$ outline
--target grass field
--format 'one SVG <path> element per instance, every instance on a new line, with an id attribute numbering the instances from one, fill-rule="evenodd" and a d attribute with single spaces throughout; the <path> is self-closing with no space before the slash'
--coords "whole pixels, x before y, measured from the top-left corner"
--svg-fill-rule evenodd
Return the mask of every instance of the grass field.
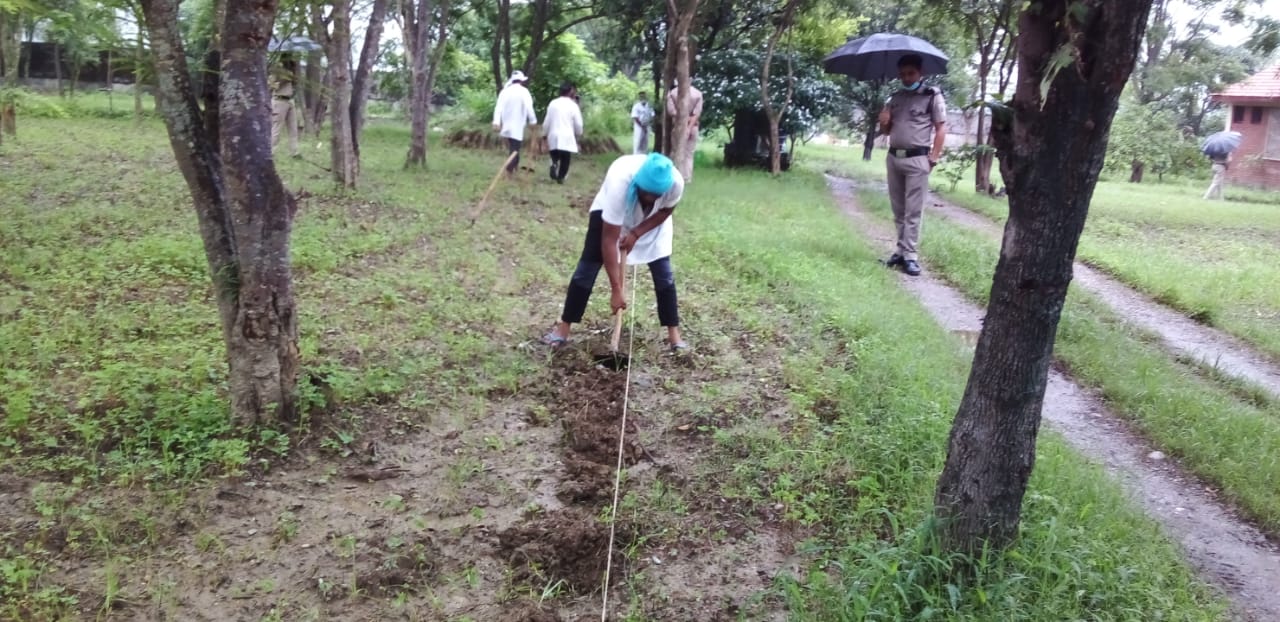
<path id="1" fill-rule="evenodd" d="M 553 572 L 525 581 L 507 559 L 467 542 L 471 531 L 537 522 L 522 476 L 556 462 L 575 396 L 555 389 L 566 362 L 528 344 L 553 322 L 586 225 L 584 212 L 608 160 L 580 158 L 566 187 L 543 182 L 541 169 L 502 189 L 474 229 L 462 219 L 487 184 L 501 157 L 432 146 L 425 173 L 400 169 L 408 131 L 397 125 L 373 125 L 362 142 L 364 179 L 356 193 L 334 193 L 311 141 L 304 161 L 282 160 L 285 183 L 303 198 L 292 242 L 309 418 L 301 427 L 240 430 L 227 426 L 222 353 L 193 214 L 158 123 L 74 119 L 24 121 L 22 140 L 0 146 L 0 242 L 7 260 L 0 266 L 0 491 L 16 501 L 0 510 L 0 529 L 0 619 L 129 619 L 204 610 L 247 619 L 489 619 L 466 611 L 468 601 L 576 606 L 575 591 Z M 689 362 L 657 357 L 659 332 L 644 274 L 637 292 L 639 368 L 650 384 L 636 395 L 642 439 L 664 449 L 682 476 L 637 473 L 623 510 L 646 534 L 629 541 L 620 619 L 692 619 L 669 592 L 655 591 L 664 571 L 640 562 L 671 549 L 738 553 L 736 528 L 793 539 L 799 569 L 766 580 L 734 617 L 754 620 L 773 606 L 796 620 L 1223 619 L 1224 610 L 1150 521 L 1135 511 L 1103 473 L 1044 435 L 1024 515 L 1023 536 L 1010 552 L 969 560 L 939 555 L 924 535 L 947 432 L 968 371 L 965 350 L 898 287 L 836 209 L 819 175 L 801 169 L 783 177 L 702 169 L 678 211 L 676 263 L 686 335 L 697 351 Z M 331 507 L 312 500 L 347 494 L 336 475 L 376 452 L 414 470 L 417 495 L 373 489 L 357 503 Z M 440 552 L 437 570 L 386 592 L 362 584 L 357 566 L 372 553 L 418 547 Z M 212 509 L 229 489 L 252 514 L 232 521 Z M 287 498 L 275 506 L 244 485 L 271 479 Z M 608 320 L 598 295 L 585 328 L 600 330 Z M 207 575 L 234 576 L 234 589 L 210 584 Z"/>
<path id="2" fill-rule="evenodd" d="M 1227 202 L 1201 200 L 1202 187 L 1185 182 L 1131 184 L 1126 182 L 1101 182 L 1098 186 L 1079 251 L 1080 258 L 1103 269 L 1159 301 L 1180 310 L 1199 321 L 1222 328 L 1280 359 L 1280 289 L 1273 284 L 1280 283 L 1280 194 L 1231 190 Z M 951 201 L 1001 220 L 1007 215 L 1007 202 L 977 195 L 962 185 L 958 191 L 943 193 Z"/>

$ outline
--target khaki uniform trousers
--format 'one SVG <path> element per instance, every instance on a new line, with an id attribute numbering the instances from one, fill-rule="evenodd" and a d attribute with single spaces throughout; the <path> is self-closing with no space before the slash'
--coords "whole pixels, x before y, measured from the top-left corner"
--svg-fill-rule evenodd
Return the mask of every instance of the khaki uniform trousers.
<path id="1" fill-rule="evenodd" d="M 889 154 L 886 161 L 888 178 L 888 191 L 897 232 L 897 253 L 907 260 L 918 260 L 918 247 L 924 203 L 928 190 L 928 180 L 931 170 L 927 156 L 899 158 Z"/>
<path id="2" fill-rule="evenodd" d="M 1210 199 L 1222 199 L 1225 173 L 1227 169 L 1225 165 L 1215 162 L 1212 166 L 1213 175 L 1211 184 L 1203 198 L 1207 200 Z"/>
<path id="3" fill-rule="evenodd" d="M 297 121 L 292 99 L 273 98 L 272 107 L 272 117 L 271 144 L 273 148 L 278 144 L 282 128 L 288 133 L 290 155 L 299 156 L 299 139 Z"/>

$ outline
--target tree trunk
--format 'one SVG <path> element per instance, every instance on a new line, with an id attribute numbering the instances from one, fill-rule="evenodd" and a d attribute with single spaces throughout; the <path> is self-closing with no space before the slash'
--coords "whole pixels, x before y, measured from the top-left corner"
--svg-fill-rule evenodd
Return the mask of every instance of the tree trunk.
<path id="1" fill-rule="evenodd" d="M 4 101 L 0 103 L 0 134 L 16 137 L 16 105 L 11 101 Z"/>
<path id="2" fill-rule="evenodd" d="M 351 63 L 350 40 L 350 13 L 352 0 L 340 0 L 334 5 L 331 40 L 327 50 L 331 83 L 330 121 L 331 125 L 331 166 L 335 181 L 344 187 L 351 188 L 356 187 L 359 165 L 355 148 L 349 111 L 352 94 L 350 70 Z"/>
<path id="3" fill-rule="evenodd" d="M 204 60 L 203 81 L 200 92 L 204 105 L 204 123 L 215 150 L 219 149 L 221 142 L 221 117 L 219 107 L 221 68 L 221 51 L 223 47 L 223 30 L 226 21 L 228 0 L 214 0 L 214 24 L 209 46 Z"/>
<path id="4" fill-rule="evenodd" d="M 318 140 L 322 131 L 329 96 L 330 74 L 329 68 L 322 66 L 322 52 L 316 51 L 308 55 L 306 74 L 307 127 Z M 317 2 L 310 6 L 310 27 L 312 39 L 320 44 L 327 50 L 330 44 L 327 24 L 324 20 L 321 5 Z"/>
<path id="5" fill-rule="evenodd" d="M 867 122 L 868 126 L 866 130 L 863 145 L 863 150 L 862 161 L 871 161 L 873 157 L 875 142 L 878 132 L 878 125 L 876 116 L 868 115 Z"/>
<path id="6" fill-rule="evenodd" d="M 221 69 L 229 79 L 222 82 L 221 130 L 230 137 L 220 155 L 215 147 L 196 100 L 178 28 L 178 0 L 141 0 L 154 54 L 158 107 L 165 122 L 175 158 L 191 192 L 215 292 L 228 359 L 232 417 L 238 424 L 249 425 L 296 418 L 298 362 L 297 327 L 289 260 L 289 237 L 295 204 L 275 173 L 269 142 L 270 115 L 265 56 L 276 5 L 275 1 L 231 0 L 230 19 L 223 26 L 228 46 Z"/>
<path id="7" fill-rule="evenodd" d="M 768 42 L 761 73 L 760 89 L 762 105 L 769 123 L 770 148 L 770 170 L 773 175 L 781 174 L 781 150 L 779 126 L 782 117 L 790 104 L 793 91 L 793 73 L 791 61 L 788 59 L 788 86 L 782 105 L 775 107 L 771 98 L 769 81 L 772 62 L 778 41 L 791 25 L 799 0 L 788 0 L 783 8 Z"/>
<path id="8" fill-rule="evenodd" d="M 145 56 L 142 21 L 141 16 L 139 16 L 138 30 L 135 36 L 134 75 L 134 118 L 135 124 L 140 124 L 142 120 L 143 110 L 142 98 L 143 92 L 143 76 Z"/>
<path id="9" fill-rule="evenodd" d="M 506 79 L 512 72 L 510 45 L 510 0 L 497 0 L 497 12 L 493 39 L 490 50 L 491 56 L 491 68 L 495 84 L 495 92 L 501 91 Z"/>
<path id="10" fill-rule="evenodd" d="M 676 83 L 676 112 L 674 116 L 666 114 L 665 97 L 663 99 L 663 118 L 665 138 L 668 144 L 667 155 L 677 162 L 681 162 L 685 150 L 689 148 L 688 133 L 685 129 L 690 115 L 689 87 L 691 86 L 691 56 L 688 36 L 697 12 L 699 0 L 683 0 L 684 6 L 678 7 L 677 0 L 668 0 L 668 23 L 671 27 L 667 43 L 666 66 L 664 70 L 665 79 L 669 89 L 674 79 Z"/>
<path id="11" fill-rule="evenodd" d="M 431 18 L 432 12 L 430 0 L 406 0 L 403 5 L 405 28 L 405 41 L 410 55 L 411 83 L 410 111 L 411 119 L 411 141 L 405 164 L 406 168 L 425 165 L 427 122 L 429 104 L 428 82 Z"/>
<path id="12" fill-rule="evenodd" d="M 55 72 L 55 76 L 58 92 L 60 98 L 66 98 L 62 75 L 62 62 L 60 45 L 56 42 L 53 43 L 53 61 Z"/>
<path id="13" fill-rule="evenodd" d="M 387 11 L 388 0 L 373 0 L 369 21 L 352 87 L 352 98 L 350 109 L 353 148 L 358 159 L 361 133 L 363 129 L 366 105 L 372 83 L 371 81 L 373 65 L 379 53 L 380 40 Z"/>
<path id="14" fill-rule="evenodd" d="M 270 138 L 271 104 L 266 58 L 277 2 L 273 0 L 225 0 L 223 80 L 221 86 L 221 129 L 227 138 L 222 144 L 228 207 L 234 227 L 238 267 L 239 303 L 228 352 L 232 365 L 231 389 L 234 411 L 241 413 L 274 412 L 277 417 L 291 422 L 297 420 L 299 360 L 297 315 L 292 290 L 289 238 L 296 204 L 275 171 Z"/>
<path id="15" fill-rule="evenodd" d="M 106 77 L 109 111 L 114 112 L 114 75 L 113 52 L 110 48 L 106 53 Z"/>
<path id="16" fill-rule="evenodd" d="M 1018 48 L 1020 70 L 1010 117 L 996 126 L 996 143 L 1010 198 L 1010 209 L 983 330 L 979 338 L 966 390 L 953 424 L 946 463 L 938 483 L 935 500 L 942 544 L 952 551 L 979 552 L 985 545 L 1006 546 L 1017 534 L 1023 497 L 1034 463 L 1036 438 L 1054 341 L 1078 243 L 1105 154 L 1109 130 L 1120 95 L 1134 66 L 1151 0 L 1047 0 L 1020 14 Z M 1074 63 L 1053 74 L 1051 59 L 1066 57 L 1075 45 Z M 1040 101 L 1040 84 L 1046 78 L 1052 83 L 1046 100 Z"/>
<path id="17" fill-rule="evenodd" d="M 1136 159 L 1131 162 L 1131 174 L 1129 180 L 1130 183 L 1141 183 L 1143 180 L 1145 169 L 1145 162 Z"/>
<path id="18" fill-rule="evenodd" d="M 5 85 L 12 87 L 17 84 L 22 55 L 21 50 L 21 43 L 22 21 L 19 13 L 0 10 L 0 57 L 3 61 L 4 70 L 3 75 Z"/>

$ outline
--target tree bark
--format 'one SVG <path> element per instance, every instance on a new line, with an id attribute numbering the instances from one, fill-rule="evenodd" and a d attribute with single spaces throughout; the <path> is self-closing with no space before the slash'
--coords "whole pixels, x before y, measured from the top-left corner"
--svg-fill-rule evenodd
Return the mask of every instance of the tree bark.
<path id="1" fill-rule="evenodd" d="M 61 68 L 62 70 L 61 47 L 57 42 L 53 42 L 53 61 L 58 92 L 60 98 L 65 98 L 65 92 Z"/>
<path id="2" fill-rule="evenodd" d="M 143 110 L 142 98 L 143 84 L 142 79 L 145 61 L 145 52 L 143 36 L 143 20 L 140 15 L 138 21 L 138 30 L 135 36 L 134 77 L 134 118 L 135 124 L 140 124 L 142 120 Z M 184 65 L 183 72 L 187 71 Z"/>
<path id="3" fill-rule="evenodd" d="M 1140 183 L 1143 181 L 1145 170 L 1145 162 L 1136 159 L 1131 162 L 1131 174 L 1129 180 L 1130 183 Z"/>
<path id="4" fill-rule="evenodd" d="M 1005 546 L 1016 537 L 1023 498 L 1034 465 L 1035 445 L 1054 341 L 1078 243 L 1105 154 L 1108 134 L 1120 95 L 1133 69 L 1151 0 L 1046 0 L 1020 14 L 1018 43 L 1019 75 L 1009 117 L 996 125 L 995 139 L 1010 198 L 1010 210 L 983 329 L 980 335 L 966 390 L 952 427 L 946 463 L 937 486 L 935 505 L 943 546 L 953 551 L 978 552 L 986 545 Z M 1074 50 L 1073 63 L 1055 70 L 1051 60 Z M 1042 79 L 1052 85 L 1044 102 L 1040 96 Z"/>
<path id="5" fill-rule="evenodd" d="M 289 260 L 289 237 L 295 204 L 275 173 L 269 142 L 270 115 L 265 56 L 276 6 L 275 0 L 231 0 L 230 19 L 223 27 L 229 41 L 221 68 L 227 78 L 221 85 L 220 127 L 230 138 L 220 153 L 210 135 L 196 99 L 178 28 L 178 0 L 142 0 L 141 4 L 154 53 L 158 107 L 166 125 L 175 157 L 192 197 L 212 279 L 228 359 L 232 415 L 237 424 L 254 425 L 276 419 L 296 419 L 298 362 L 297 329 Z"/>
<path id="6" fill-rule="evenodd" d="M 329 95 L 330 74 L 329 68 L 322 66 L 322 52 L 316 51 L 309 54 L 307 61 L 305 93 L 308 107 L 306 125 L 313 135 L 318 139 L 324 123 Z M 316 2 L 310 6 L 310 28 L 312 39 L 323 46 L 327 50 L 330 45 L 328 27 L 320 3 Z"/>
<path id="7" fill-rule="evenodd" d="M 683 0 L 683 6 L 677 6 L 677 0 L 667 0 L 670 33 L 667 44 L 666 66 L 664 70 L 665 79 L 668 89 L 676 81 L 676 113 L 674 117 L 666 113 L 665 96 L 662 107 L 665 138 L 668 146 L 666 154 L 678 163 L 684 151 L 689 148 L 688 133 L 685 129 L 691 112 L 689 97 L 689 88 L 691 84 L 691 62 L 692 58 L 688 36 L 697 12 L 699 0 Z"/>
<path id="8" fill-rule="evenodd" d="M 221 142 L 221 117 L 219 108 L 220 84 L 222 73 L 221 53 L 223 46 L 223 34 L 227 13 L 227 4 L 229 0 L 214 0 L 214 24 L 208 50 L 206 52 L 202 74 L 201 98 L 204 104 L 204 123 L 214 149 L 219 149 Z"/>
<path id="9" fill-rule="evenodd" d="M 769 123 L 770 143 L 770 170 L 773 175 L 781 174 L 780 120 L 785 113 L 791 102 L 794 84 L 793 66 L 788 58 L 788 84 L 783 103 L 779 106 L 774 106 L 771 98 L 769 83 L 772 62 L 777 45 L 782 36 L 791 26 L 799 0 L 787 0 L 768 42 L 761 74 L 761 101 Z"/>
<path id="10" fill-rule="evenodd" d="M 351 0 L 339 0 L 334 6 L 332 21 L 332 33 L 327 51 L 331 83 L 330 121 L 331 125 L 331 166 L 335 181 L 344 187 L 352 188 L 356 186 L 359 167 L 349 113 L 352 95 L 350 68 L 351 64 L 350 39 L 350 22 Z"/>
<path id="11" fill-rule="evenodd" d="M 411 118 L 411 140 L 405 163 L 406 168 L 425 165 L 427 121 L 429 105 L 428 82 L 431 19 L 432 11 L 430 0 L 405 0 L 403 5 L 405 28 L 405 42 L 410 54 L 411 82 L 410 112 Z"/>
<path id="12" fill-rule="evenodd" d="M 19 69 L 21 62 L 21 42 L 22 22 L 20 13 L 0 10 L 0 59 L 3 59 L 4 71 L 4 84 L 11 87 L 16 85 L 19 74 Z"/>
<path id="13" fill-rule="evenodd" d="M 379 53 L 380 41 L 388 6 L 388 0 L 374 0 L 372 6 L 368 25 L 355 75 L 352 84 L 352 98 L 350 109 L 353 148 L 358 159 L 360 153 L 359 146 L 365 118 L 366 103 L 371 89 L 371 81 L 373 65 Z"/>
<path id="14" fill-rule="evenodd" d="M 220 94 L 221 128 L 227 137 L 222 148 L 229 211 L 233 222 L 237 253 L 239 296 L 229 353 L 232 364 L 231 391 L 234 411 L 244 414 L 270 412 L 287 421 L 297 420 L 299 359 L 297 318 L 292 286 L 289 241 L 296 205 L 275 171 L 269 129 L 271 122 L 271 98 L 265 61 L 277 4 L 276 0 L 225 0 L 223 81 Z"/>

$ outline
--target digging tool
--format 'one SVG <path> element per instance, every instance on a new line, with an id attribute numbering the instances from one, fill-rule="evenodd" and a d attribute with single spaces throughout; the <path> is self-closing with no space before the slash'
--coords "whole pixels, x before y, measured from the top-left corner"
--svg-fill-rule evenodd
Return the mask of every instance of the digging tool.
<path id="1" fill-rule="evenodd" d="M 629 355 L 619 352 L 620 340 L 625 309 L 620 309 L 614 312 L 613 328 L 609 351 L 596 357 L 594 362 L 614 370 L 619 371 L 627 368 L 629 364 Z M 626 283 L 627 252 L 621 252 L 620 257 L 620 272 L 621 286 L 625 297 Z"/>
<path id="2" fill-rule="evenodd" d="M 473 226 L 477 219 L 481 214 L 485 207 L 488 199 L 498 183 L 506 169 L 517 156 L 519 152 L 517 151 L 511 153 L 501 166 L 471 216 L 469 224 Z"/>

